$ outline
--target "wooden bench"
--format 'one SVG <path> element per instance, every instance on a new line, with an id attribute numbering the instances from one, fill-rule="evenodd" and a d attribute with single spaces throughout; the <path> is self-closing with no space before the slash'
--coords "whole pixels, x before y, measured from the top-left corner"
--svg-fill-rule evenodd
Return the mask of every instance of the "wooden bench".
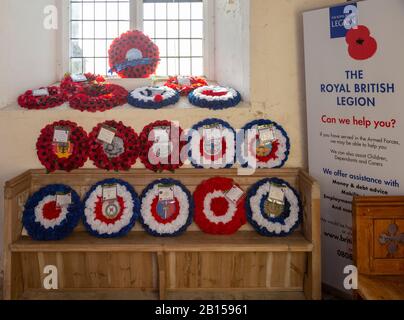
<path id="1" fill-rule="evenodd" d="M 305 171 L 298 169 L 259 170 L 252 176 L 237 176 L 237 169 L 225 170 L 204 170 L 182 169 L 173 174 L 158 174 L 142 169 L 137 169 L 122 173 L 107 172 L 93 169 L 83 169 L 69 173 L 46 174 L 43 170 L 31 170 L 6 183 L 5 198 L 4 295 L 6 299 L 321 299 L 320 240 L 320 194 L 318 185 Z M 21 220 L 24 203 L 30 194 L 47 184 L 62 183 L 72 186 L 82 197 L 92 184 L 107 178 L 119 178 L 131 183 L 139 193 L 151 182 L 159 178 L 170 177 L 182 181 L 192 192 L 201 181 L 214 176 L 233 177 L 245 190 L 259 180 L 268 177 L 278 177 L 287 181 L 299 190 L 304 204 L 303 225 L 291 236 L 284 238 L 268 238 L 260 236 L 248 224 L 233 236 L 213 236 L 204 234 L 194 225 L 183 235 L 177 238 L 155 238 L 145 233 L 138 224 L 127 237 L 116 239 L 100 239 L 90 236 L 81 224 L 66 240 L 51 242 L 38 242 L 21 235 L 22 226 Z M 55 265 L 58 270 L 59 290 L 49 291 L 43 289 L 43 268 L 48 265 Z"/>

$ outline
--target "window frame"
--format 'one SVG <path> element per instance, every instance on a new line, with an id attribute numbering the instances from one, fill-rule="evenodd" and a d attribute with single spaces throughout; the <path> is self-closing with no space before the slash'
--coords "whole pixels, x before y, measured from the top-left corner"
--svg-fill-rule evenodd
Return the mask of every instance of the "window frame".
<path id="1" fill-rule="evenodd" d="M 214 49 L 215 39 L 214 35 L 215 23 L 215 0 L 203 0 L 204 16 L 203 29 L 204 33 L 203 46 L 203 62 L 204 76 L 210 80 L 215 80 L 214 65 Z M 60 20 L 62 24 L 59 30 L 57 38 L 57 44 L 59 52 L 58 71 L 58 78 L 61 78 L 65 74 L 70 71 L 70 0 L 59 2 L 61 6 L 59 11 Z M 130 19 L 130 28 L 143 31 L 143 0 L 130 0 L 130 11 L 129 15 Z M 164 79 L 165 77 L 158 77 Z"/>

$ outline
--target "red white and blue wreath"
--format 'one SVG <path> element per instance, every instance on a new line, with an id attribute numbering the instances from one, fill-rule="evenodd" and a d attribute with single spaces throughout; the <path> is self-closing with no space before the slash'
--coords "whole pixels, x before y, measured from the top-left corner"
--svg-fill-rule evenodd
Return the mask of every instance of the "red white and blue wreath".
<path id="1" fill-rule="evenodd" d="M 154 182 L 145 188 L 142 194 L 141 207 L 141 213 L 140 220 L 143 226 L 148 233 L 154 236 L 161 237 L 171 237 L 179 235 L 184 232 L 192 222 L 193 218 L 193 202 L 190 192 L 178 181 L 170 179 L 163 179 Z"/>
<path id="2" fill-rule="evenodd" d="M 189 157 L 192 164 L 195 168 L 216 169 L 232 167 L 235 161 L 236 139 L 236 134 L 234 129 L 226 122 L 222 120 L 213 118 L 214 119 L 207 119 L 196 124 L 190 131 L 188 137 L 189 145 Z"/>
<path id="3" fill-rule="evenodd" d="M 97 125 L 89 135 L 89 156 L 96 167 L 102 169 L 119 171 L 122 170 L 129 170 L 136 162 L 138 155 L 138 136 L 134 130 L 130 127 L 126 126 L 121 122 L 117 122 L 112 120 Z"/>
<path id="4" fill-rule="evenodd" d="M 232 88 L 217 86 L 205 86 L 196 89 L 190 93 L 188 97 L 191 104 L 202 108 L 206 108 L 216 110 L 224 109 L 234 107 L 240 103 L 242 99 L 240 93 L 236 90 Z"/>
<path id="5" fill-rule="evenodd" d="M 66 185 L 50 185 L 42 188 L 31 196 L 26 203 L 23 214 L 22 222 L 30 237 L 35 240 L 44 241 L 61 240 L 68 236 L 78 224 L 82 216 L 83 210 L 79 195 L 74 190 Z"/>
<path id="6" fill-rule="evenodd" d="M 194 219 L 196 223 L 204 233 L 215 234 L 228 235 L 233 234 L 239 230 L 246 222 L 244 190 L 232 180 L 228 178 L 217 177 L 202 182 L 196 189 L 193 195 L 195 208 Z"/>
<path id="7" fill-rule="evenodd" d="M 168 87 L 164 86 L 156 86 L 154 87 L 144 87 L 138 88 L 131 92 L 128 97 L 128 103 L 133 106 L 138 108 L 147 109 L 160 109 L 167 106 L 175 104 L 179 101 L 180 96 L 178 92 Z"/>
<path id="8" fill-rule="evenodd" d="M 299 225 L 301 221 L 302 211 L 302 205 L 298 194 L 285 180 L 275 178 L 261 180 L 249 190 L 246 202 L 247 218 L 250 223 L 261 235 L 268 236 L 286 236 L 292 233 Z"/>
<path id="9" fill-rule="evenodd" d="M 140 206 L 138 196 L 133 187 L 125 181 L 114 179 L 107 179 L 94 185 L 86 195 L 84 199 L 84 212 L 83 221 L 87 230 L 91 235 L 102 238 L 112 238 L 125 236 L 133 227 L 139 215 Z"/>
<path id="10" fill-rule="evenodd" d="M 84 129 L 73 122 L 69 121 L 59 121 L 51 124 L 42 129 L 36 144 L 38 159 L 47 170 L 49 173 L 57 170 L 71 171 L 82 167 L 88 158 L 88 137 Z"/>
<path id="11" fill-rule="evenodd" d="M 187 142 L 182 138 L 183 132 L 182 128 L 170 121 L 162 120 L 151 123 L 144 128 L 139 137 L 140 144 L 139 145 L 139 157 L 147 169 L 157 172 L 161 172 L 165 170 L 173 172 L 175 170 L 179 168 L 183 165 L 181 153 Z"/>
<path id="12" fill-rule="evenodd" d="M 238 143 L 240 144 L 237 149 L 238 160 L 243 167 L 264 168 L 280 168 L 285 164 L 289 156 L 290 150 L 290 140 L 285 130 L 278 124 L 270 120 L 256 120 L 244 126 L 244 128 L 239 132 Z"/>

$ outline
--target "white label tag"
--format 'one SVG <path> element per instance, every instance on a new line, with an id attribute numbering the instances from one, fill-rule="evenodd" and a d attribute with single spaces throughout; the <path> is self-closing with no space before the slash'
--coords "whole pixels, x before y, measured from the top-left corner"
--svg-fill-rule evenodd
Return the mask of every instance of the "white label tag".
<path id="1" fill-rule="evenodd" d="M 235 204 L 236 204 L 240 201 L 244 194 L 244 190 L 243 190 L 239 187 L 235 185 L 235 186 L 232 187 L 225 195 L 227 199 Z"/>
<path id="2" fill-rule="evenodd" d="M 173 201 L 174 199 L 174 186 L 159 186 L 159 201 Z"/>
<path id="3" fill-rule="evenodd" d="M 115 139 L 116 132 L 112 129 L 105 127 L 101 127 L 97 139 L 108 144 L 112 144 L 114 137 Z"/>
<path id="4" fill-rule="evenodd" d="M 102 192 L 103 200 L 103 201 L 107 201 L 116 200 L 117 198 L 117 187 L 116 185 L 113 185 L 109 186 L 103 186 Z"/>
<path id="5" fill-rule="evenodd" d="M 41 96 L 49 96 L 49 92 L 47 88 L 43 88 L 41 89 L 33 90 L 32 93 L 32 95 L 36 97 Z"/>
<path id="6" fill-rule="evenodd" d="M 157 143 L 168 143 L 170 140 L 170 128 L 168 127 L 157 127 L 153 130 L 154 134 L 154 142 Z"/>
<path id="7" fill-rule="evenodd" d="M 191 81 L 190 77 L 186 77 L 182 76 L 181 78 L 181 76 L 177 78 L 178 80 L 178 84 L 184 86 L 189 86 L 191 85 Z"/>
<path id="8" fill-rule="evenodd" d="M 70 205 L 72 201 L 71 197 L 71 193 L 67 193 L 69 194 L 57 194 L 56 197 L 56 203 L 58 207 L 63 207 L 68 206 Z"/>
<path id="9" fill-rule="evenodd" d="M 70 132 L 71 131 L 67 128 L 56 127 L 54 130 L 53 142 L 60 143 L 68 143 Z"/>
<path id="10" fill-rule="evenodd" d="M 258 129 L 260 142 L 264 144 L 266 144 L 274 141 L 275 140 L 275 136 L 274 131 L 272 127 L 267 127 L 265 128 L 260 128 Z"/>
<path id="11" fill-rule="evenodd" d="M 83 74 L 72 74 L 71 77 L 74 82 L 82 82 L 87 81 L 87 77 Z"/>
<path id="12" fill-rule="evenodd" d="M 269 201 L 272 202 L 282 205 L 284 205 L 285 201 L 285 193 L 284 188 L 272 185 L 271 185 L 268 198 Z"/>
<path id="13" fill-rule="evenodd" d="M 29 236 L 29 235 L 25 227 L 23 227 L 21 232 L 21 236 Z"/>

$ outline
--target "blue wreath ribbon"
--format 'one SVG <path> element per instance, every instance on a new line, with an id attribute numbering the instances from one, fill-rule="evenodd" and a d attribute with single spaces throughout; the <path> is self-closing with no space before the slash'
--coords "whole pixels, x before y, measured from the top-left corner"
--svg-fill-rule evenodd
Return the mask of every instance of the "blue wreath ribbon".
<path id="1" fill-rule="evenodd" d="M 191 141 L 192 143 L 192 132 L 193 130 L 197 131 L 205 126 L 213 125 L 215 124 L 219 124 L 224 128 L 225 128 L 234 133 L 234 137 L 236 138 L 236 133 L 233 127 L 227 122 L 220 119 L 214 118 L 209 118 L 211 119 L 206 119 L 198 123 L 193 126 L 191 131 L 188 136 L 188 142 L 187 147 L 189 148 L 188 153 L 189 160 L 191 161 L 192 166 L 193 166 L 198 169 L 204 169 L 204 167 L 197 164 L 196 160 L 192 158 Z M 232 163 L 227 164 L 224 168 L 226 169 L 231 168 L 234 164 L 236 160 L 236 152 Z M 200 141 L 198 141 L 199 145 Z M 236 148 L 236 144 L 235 142 L 235 146 Z"/>
<path id="2" fill-rule="evenodd" d="M 124 62 L 120 63 L 117 64 L 112 67 L 111 68 L 108 72 L 111 74 L 113 74 L 115 72 L 120 72 L 128 68 L 143 65 L 148 65 L 154 62 L 159 61 L 159 59 L 149 58 L 139 58 L 141 59 L 125 60 Z"/>
<path id="3" fill-rule="evenodd" d="M 54 184 L 42 188 L 33 194 L 27 201 L 24 208 L 22 222 L 30 237 L 35 240 L 42 241 L 47 241 L 62 240 L 71 234 L 83 215 L 83 207 L 78 194 L 71 187 L 60 184 Z M 50 195 L 55 197 L 57 193 L 71 194 L 71 204 L 68 206 L 66 218 L 58 225 L 52 228 L 47 229 L 39 222 L 35 221 L 35 209 L 41 200 Z"/>
<path id="4" fill-rule="evenodd" d="M 187 196 L 187 200 L 189 204 L 189 213 L 188 218 L 186 222 L 180 229 L 173 233 L 169 234 L 161 234 L 150 228 L 145 222 L 141 213 L 139 219 L 142 225 L 146 232 L 155 237 L 160 237 L 164 238 L 171 237 L 175 237 L 180 235 L 185 232 L 192 223 L 193 219 L 194 206 L 193 199 L 189 190 L 179 181 L 172 179 L 161 179 L 156 181 L 155 181 L 148 185 L 143 191 L 141 197 L 141 202 L 143 202 L 149 191 L 150 191 L 157 185 L 175 185 L 181 188 Z"/>
<path id="5" fill-rule="evenodd" d="M 231 108 L 237 106 L 242 100 L 241 94 L 236 90 L 237 95 L 234 98 L 225 100 L 217 101 L 209 101 L 205 99 L 202 99 L 196 96 L 194 92 L 191 92 L 188 97 L 190 103 L 198 107 L 205 108 L 213 110 L 221 110 Z"/>
<path id="6" fill-rule="evenodd" d="M 96 190 L 98 186 L 109 185 L 120 185 L 124 186 L 131 195 L 133 204 L 133 213 L 129 223 L 123 228 L 118 232 L 110 234 L 101 234 L 96 230 L 93 229 L 87 222 L 85 214 L 83 212 L 83 223 L 87 231 L 93 236 L 106 239 L 111 238 L 125 237 L 131 230 L 134 227 L 135 223 L 139 216 L 140 210 L 140 201 L 138 195 L 133 187 L 128 183 L 122 180 L 116 179 L 106 179 L 95 184 L 91 188 L 86 194 L 83 201 L 83 210 L 85 209 L 85 205 L 88 199 L 91 195 Z"/>
<path id="7" fill-rule="evenodd" d="M 180 94 L 174 90 L 175 91 L 175 95 L 167 99 L 163 99 L 161 102 L 151 101 L 144 101 L 133 97 L 132 94 L 133 90 L 128 96 L 128 103 L 132 106 L 137 108 L 157 110 L 163 108 L 167 106 L 176 104 L 179 100 L 180 98 Z"/>
<path id="8" fill-rule="evenodd" d="M 245 203 L 246 209 L 247 219 L 249 222 L 258 233 L 264 236 L 273 237 L 285 237 L 293 233 L 298 227 L 302 221 L 302 203 L 299 195 L 295 189 L 287 182 L 281 179 L 277 178 L 267 178 L 258 182 L 250 188 L 247 194 L 247 198 Z M 260 225 L 254 220 L 252 218 L 252 209 L 250 203 L 251 197 L 255 196 L 260 188 L 267 183 L 284 186 L 292 190 L 298 200 L 299 212 L 299 217 L 297 223 L 287 232 L 282 231 L 280 234 L 274 233 L 276 232 L 271 232 L 266 228 Z M 273 218 L 269 217 L 265 214 L 264 208 L 266 197 L 264 196 L 260 202 L 260 211 L 263 217 L 268 221 L 272 223 L 279 223 L 285 226 L 285 219 L 289 216 L 290 210 L 290 204 L 286 198 L 284 208 L 282 214 L 277 217 Z"/>
<path id="9" fill-rule="evenodd" d="M 273 121 L 266 119 L 258 119 L 260 120 L 255 120 L 247 124 L 239 131 L 237 136 L 237 140 L 239 144 L 244 140 L 244 149 L 248 148 L 248 145 L 246 143 L 246 133 L 250 130 L 255 126 L 272 125 L 283 134 L 286 139 L 286 146 L 285 157 L 281 164 L 272 168 L 282 168 L 288 160 L 290 153 L 291 144 L 290 143 L 290 139 L 287 133 L 283 127 L 277 123 Z M 243 150 L 238 145 L 237 150 L 237 158 L 242 167 L 245 168 L 249 167 L 248 159 L 243 156 Z"/>

